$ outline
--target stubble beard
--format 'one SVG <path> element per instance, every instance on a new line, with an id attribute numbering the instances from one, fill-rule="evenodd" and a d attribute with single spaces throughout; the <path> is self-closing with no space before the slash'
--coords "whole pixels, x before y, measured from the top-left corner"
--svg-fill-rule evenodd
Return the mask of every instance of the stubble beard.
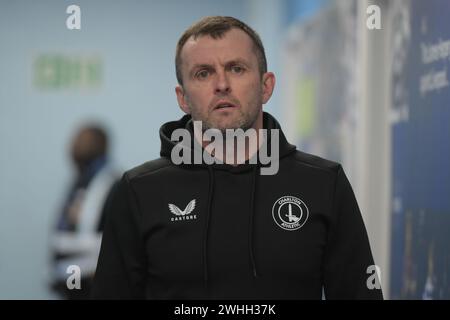
<path id="1" fill-rule="evenodd" d="M 255 124 L 258 119 L 259 113 L 262 105 L 262 101 L 257 101 L 260 99 L 255 99 L 251 103 L 252 107 L 248 108 L 246 112 L 240 106 L 238 110 L 232 112 L 238 112 L 237 118 L 236 116 L 230 121 L 229 119 L 221 120 L 220 118 L 213 116 L 214 110 L 209 111 L 205 114 L 200 111 L 196 106 L 189 102 L 191 112 L 191 116 L 194 121 L 202 121 L 202 126 L 203 132 L 209 129 L 213 129 L 218 130 L 225 135 L 227 129 L 241 129 L 245 131 L 251 128 L 255 128 Z"/>

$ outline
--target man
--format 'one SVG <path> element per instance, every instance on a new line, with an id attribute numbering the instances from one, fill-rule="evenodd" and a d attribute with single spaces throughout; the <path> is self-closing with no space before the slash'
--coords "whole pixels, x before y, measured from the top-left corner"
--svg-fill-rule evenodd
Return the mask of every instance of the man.
<path id="1" fill-rule="evenodd" d="M 161 158 L 146 163 L 125 173 L 110 204 L 93 292 L 93 298 L 206 299 L 322 299 L 322 291 L 327 299 L 382 299 L 381 290 L 369 287 L 367 269 L 374 264 L 365 228 L 351 187 L 340 165 L 299 151 L 287 142 L 277 121 L 267 113 L 263 113 L 262 106 L 270 99 L 275 83 L 274 73 L 268 72 L 264 49 L 259 36 L 247 25 L 231 17 L 206 17 L 189 28 L 179 40 L 176 51 L 177 101 L 186 115 L 178 121 L 166 123 L 161 128 Z M 221 132 L 215 138 L 226 137 L 227 129 L 268 130 L 280 135 L 258 136 L 257 140 L 248 139 L 244 148 L 237 148 L 232 144 L 210 151 L 208 139 L 202 134 L 211 129 Z M 193 133 L 193 137 L 182 149 L 184 155 L 204 155 L 200 163 L 185 162 L 175 165 L 174 156 L 179 145 L 172 138 L 178 129 Z M 277 174 L 260 174 L 268 163 L 262 163 L 259 151 L 265 146 L 276 154 Z M 224 153 L 243 149 L 244 157 L 226 157 Z M 205 155 L 218 161 L 206 163 Z M 196 130 L 197 121 L 201 121 L 201 131 Z"/>
<path id="2" fill-rule="evenodd" d="M 90 290 L 98 258 L 101 241 L 101 234 L 104 222 L 103 205 L 113 183 L 117 178 L 117 173 L 110 162 L 108 154 L 108 136 L 106 131 L 98 125 L 86 125 L 79 129 L 72 142 L 70 151 L 71 159 L 76 171 L 76 176 L 67 196 L 51 238 L 52 270 L 51 288 L 62 298 L 73 299 L 87 299 L 90 295 Z M 81 273 L 81 287 L 77 290 L 70 290 L 67 286 L 68 268 L 71 264 L 80 267 Z"/>

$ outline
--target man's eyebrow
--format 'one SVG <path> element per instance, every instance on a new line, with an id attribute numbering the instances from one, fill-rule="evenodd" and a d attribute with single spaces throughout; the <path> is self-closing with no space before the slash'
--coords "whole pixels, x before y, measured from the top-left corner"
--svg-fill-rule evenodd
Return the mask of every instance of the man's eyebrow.
<path id="1" fill-rule="evenodd" d="M 250 67 L 250 64 L 246 61 L 243 59 L 238 58 L 226 62 L 225 65 L 227 67 L 238 64 L 241 64 L 247 67 Z M 191 75 L 194 71 L 201 69 L 213 69 L 214 67 L 213 65 L 204 63 L 200 63 L 202 64 L 194 64 L 191 69 L 190 72 Z"/>
<path id="2" fill-rule="evenodd" d="M 234 59 L 227 62 L 226 65 L 227 66 L 239 64 L 241 64 L 247 67 L 251 66 L 250 65 L 248 62 L 243 59 L 237 58 L 238 59 Z"/>
<path id="3" fill-rule="evenodd" d="M 191 70 L 205 68 L 212 68 L 213 66 L 209 64 L 196 64 L 192 66 Z"/>

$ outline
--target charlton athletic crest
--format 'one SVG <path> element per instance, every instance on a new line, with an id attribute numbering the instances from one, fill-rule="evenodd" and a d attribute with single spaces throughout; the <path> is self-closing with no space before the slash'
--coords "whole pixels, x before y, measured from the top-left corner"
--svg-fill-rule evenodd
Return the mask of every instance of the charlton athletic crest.
<path id="1" fill-rule="evenodd" d="M 278 226 L 285 230 L 292 231 L 296 230 L 302 227 L 306 222 L 309 216 L 309 212 L 307 207 L 305 203 L 297 197 L 291 196 L 283 196 L 276 201 L 273 206 L 272 211 L 273 218 Z"/>

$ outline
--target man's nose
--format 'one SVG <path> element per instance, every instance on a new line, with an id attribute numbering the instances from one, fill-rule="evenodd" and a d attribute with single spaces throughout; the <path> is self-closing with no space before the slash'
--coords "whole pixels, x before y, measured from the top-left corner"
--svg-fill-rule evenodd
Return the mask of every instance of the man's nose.
<path id="1" fill-rule="evenodd" d="M 222 72 L 218 72 L 217 75 L 215 87 L 215 93 L 229 93 L 231 90 L 229 81 L 228 76 L 225 71 L 220 71 Z"/>

